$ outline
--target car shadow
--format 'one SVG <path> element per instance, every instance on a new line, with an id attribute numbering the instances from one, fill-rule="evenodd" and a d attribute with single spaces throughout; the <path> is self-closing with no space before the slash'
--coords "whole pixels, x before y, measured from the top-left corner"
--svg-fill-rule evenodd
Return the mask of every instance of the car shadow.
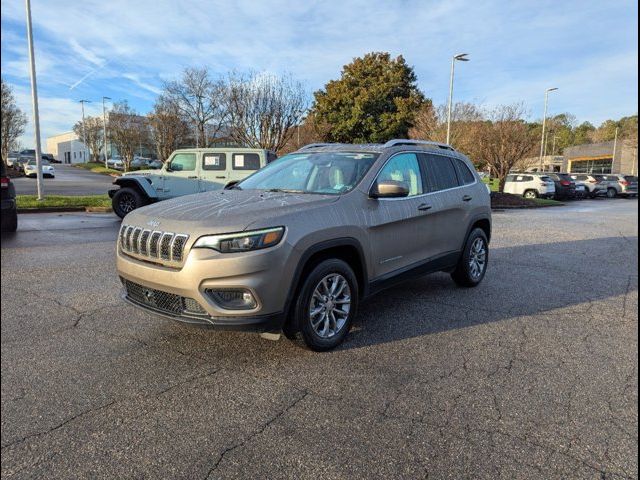
<path id="1" fill-rule="evenodd" d="M 373 296 L 361 305 L 351 333 L 340 349 L 350 349 L 394 342 L 441 332 L 521 317 L 542 315 L 556 317 L 589 318 L 599 310 L 596 302 L 621 296 L 638 287 L 632 279 L 637 276 L 637 237 L 607 237 L 595 239 L 491 248 L 489 266 L 484 281 L 476 288 L 468 289 L 457 287 L 448 274 L 440 273 L 407 282 Z M 606 311 L 615 318 L 621 318 L 625 314 L 626 304 L 621 298 L 618 303 L 606 305 Z M 630 259 L 629 248 L 633 244 L 636 253 Z"/>

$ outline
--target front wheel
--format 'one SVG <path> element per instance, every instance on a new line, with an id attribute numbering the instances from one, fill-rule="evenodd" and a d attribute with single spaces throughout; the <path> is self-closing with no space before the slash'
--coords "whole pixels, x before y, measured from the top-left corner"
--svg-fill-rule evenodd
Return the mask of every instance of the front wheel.
<path id="1" fill-rule="evenodd" d="M 121 188 L 115 192 L 112 199 L 112 207 L 114 211 L 120 218 L 124 218 L 131 211 L 142 206 L 146 203 L 140 193 L 131 188 Z"/>
<path id="2" fill-rule="evenodd" d="M 287 336 L 315 351 L 324 351 L 332 349 L 341 344 L 349 331 L 358 306 L 358 285 L 354 272 L 346 262 L 338 259 L 329 259 L 320 263 L 303 279 L 303 283 L 296 300 L 293 314 L 285 330 Z"/>
<path id="3" fill-rule="evenodd" d="M 488 264 L 488 241 L 485 233 L 481 228 L 476 228 L 470 234 L 465 244 L 464 249 L 455 270 L 450 275 L 457 285 L 464 287 L 475 287 L 480 284 L 485 275 Z"/>
<path id="4" fill-rule="evenodd" d="M 610 198 L 614 198 L 617 196 L 617 192 L 615 188 L 609 188 L 607 191 L 607 197 Z"/>

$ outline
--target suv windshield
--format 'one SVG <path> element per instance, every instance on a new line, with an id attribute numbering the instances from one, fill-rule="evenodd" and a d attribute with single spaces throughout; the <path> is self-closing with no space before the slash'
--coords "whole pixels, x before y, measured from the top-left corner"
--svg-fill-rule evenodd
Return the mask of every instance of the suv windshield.
<path id="1" fill-rule="evenodd" d="M 245 189 L 254 189 L 303 193 L 332 194 L 341 194 L 352 190 L 360 181 L 378 157 L 377 153 L 339 152 L 320 152 L 316 153 L 296 153 L 288 155 L 276 160 L 238 184 L 236 188 Z"/>

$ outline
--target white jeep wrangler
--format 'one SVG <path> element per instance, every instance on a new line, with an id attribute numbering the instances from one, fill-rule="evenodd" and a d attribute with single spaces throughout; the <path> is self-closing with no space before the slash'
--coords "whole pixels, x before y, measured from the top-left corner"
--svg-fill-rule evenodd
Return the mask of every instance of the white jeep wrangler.
<path id="1" fill-rule="evenodd" d="M 130 211 L 153 202 L 190 194 L 227 188 L 238 182 L 276 159 L 276 155 L 268 150 L 230 147 L 220 148 L 181 149 L 175 151 L 159 170 L 140 170 L 127 173 L 112 182 L 120 188 L 108 191 L 114 212 L 122 218 Z"/>

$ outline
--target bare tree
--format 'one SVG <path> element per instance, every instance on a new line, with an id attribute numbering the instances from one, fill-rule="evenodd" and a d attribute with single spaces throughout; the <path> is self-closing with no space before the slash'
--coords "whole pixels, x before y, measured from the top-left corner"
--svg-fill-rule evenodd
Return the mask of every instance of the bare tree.
<path id="1" fill-rule="evenodd" d="M 103 126 L 104 128 L 102 117 L 85 117 L 83 131 L 83 121 L 80 121 L 75 124 L 73 128 L 74 133 L 80 138 L 84 138 L 86 145 L 90 152 L 91 160 L 95 162 L 99 161 L 100 154 L 104 143 Z"/>
<path id="2" fill-rule="evenodd" d="M 114 103 L 112 110 L 109 113 L 108 121 L 109 127 L 109 134 L 111 141 L 116 148 L 123 159 L 125 167 L 125 172 L 129 170 L 131 162 L 140 145 L 144 144 L 148 144 L 149 138 L 147 120 L 145 117 L 138 115 L 136 111 L 130 107 L 126 101 Z"/>
<path id="3" fill-rule="evenodd" d="M 537 139 L 527 124 L 524 119 L 526 112 L 522 104 L 501 105 L 486 113 L 486 121 L 482 123 L 476 140 L 478 159 L 486 164 L 490 169 L 491 175 L 499 179 L 499 190 L 503 191 L 505 180 L 510 170 L 522 159 L 533 154 L 537 143 Z"/>
<path id="4" fill-rule="evenodd" d="M 180 80 L 165 83 L 163 94 L 166 101 L 175 108 L 182 118 L 194 128 L 196 133 L 196 146 L 208 146 L 223 127 L 228 117 L 227 94 L 227 89 L 224 81 L 212 79 L 207 68 L 189 68 L 185 69 Z"/>
<path id="5" fill-rule="evenodd" d="M 477 106 L 471 103 L 459 102 L 454 105 L 452 111 L 451 131 L 450 142 L 455 148 L 470 157 L 474 162 L 478 162 L 477 139 L 478 134 L 484 120 L 482 110 Z M 416 117 L 414 126 L 410 131 L 410 137 L 441 142 L 446 142 L 447 118 L 447 105 L 442 105 L 435 107 L 428 101 L 423 104 Z"/>
<path id="6" fill-rule="evenodd" d="M 2 161 L 6 163 L 8 158 L 9 152 L 18 147 L 18 139 L 24 132 L 27 121 L 26 114 L 19 109 L 16 103 L 11 86 L 1 79 L 1 91 L 0 95 L 1 99 L 0 111 L 1 123 L 0 133 L 1 137 L 0 141 Z"/>
<path id="7" fill-rule="evenodd" d="M 229 83 L 229 100 L 231 124 L 230 136 L 236 141 L 246 146 L 271 150 L 277 153 L 284 147 L 295 132 L 295 126 L 299 125 L 308 105 L 307 96 L 303 85 L 288 75 L 280 77 L 272 75 L 252 74 L 246 77 L 232 76 Z"/>
<path id="8" fill-rule="evenodd" d="M 179 113 L 176 107 L 164 97 L 160 96 L 156 102 L 153 111 L 148 114 L 149 131 L 151 140 L 155 147 L 159 159 L 163 161 L 167 160 L 171 153 L 183 143 L 188 138 L 189 132 L 188 126 Z"/>
<path id="9" fill-rule="evenodd" d="M 289 137 L 286 143 L 278 153 L 279 154 L 286 154 L 297 150 L 305 145 L 313 143 L 323 142 L 328 128 L 325 124 L 319 124 L 311 111 L 302 121 L 292 127 Z"/>

